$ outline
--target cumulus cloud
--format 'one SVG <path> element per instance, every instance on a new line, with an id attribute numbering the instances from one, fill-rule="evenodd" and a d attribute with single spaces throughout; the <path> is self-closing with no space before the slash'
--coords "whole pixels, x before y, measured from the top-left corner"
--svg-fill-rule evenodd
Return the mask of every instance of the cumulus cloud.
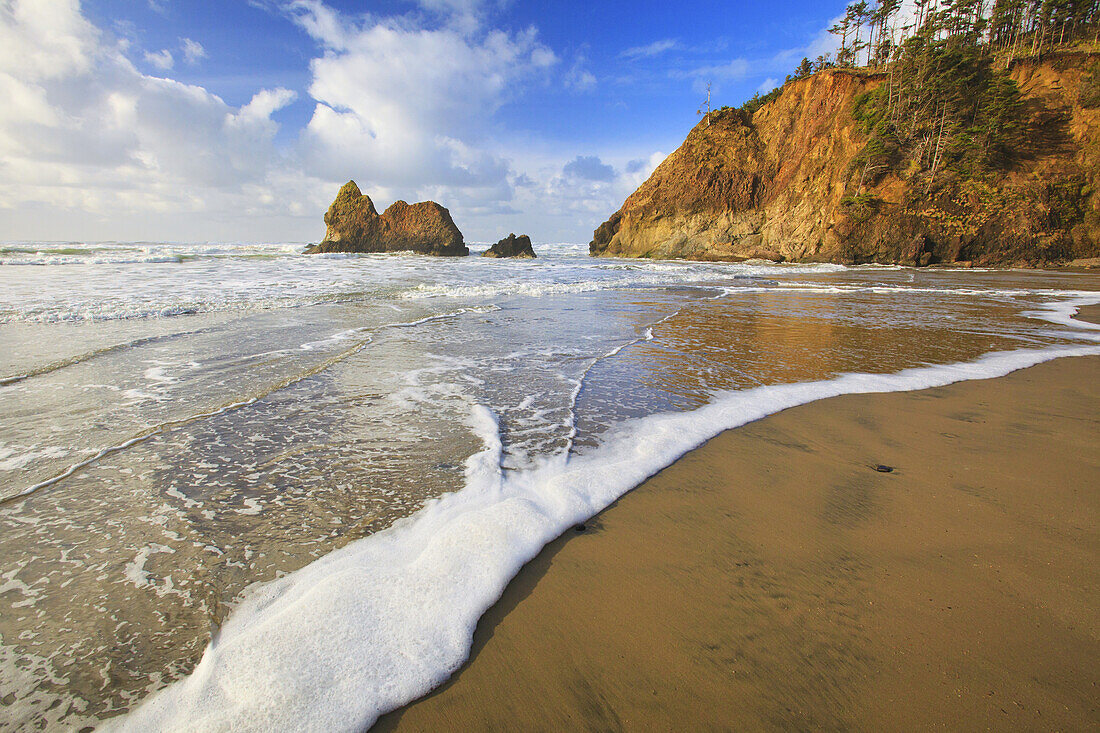
<path id="1" fill-rule="evenodd" d="M 434 199 L 449 207 L 468 238 L 499 236 L 498 228 L 574 236 L 601 221 L 653 170 L 652 156 L 578 156 L 518 140 L 501 127 L 496 113 L 531 87 L 547 83 L 562 62 L 533 29 L 495 30 L 486 23 L 498 1 L 425 0 L 404 16 L 345 16 L 319 0 L 272 0 L 264 7 L 288 15 L 316 43 L 307 89 L 258 88 L 245 105 L 229 104 L 206 88 L 173 80 L 167 68 L 147 68 L 140 52 L 136 57 L 117 29 L 101 30 L 84 18 L 78 0 L 6 0 L 0 3 L 0 156 L 0 226 L 10 237 L 211 238 L 316 237 L 321 233 L 320 216 L 342 182 L 355 177 L 378 201 Z M 313 108 L 308 124 L 290 136 L 279 134 L 280 111 L 303 97 Z M 206 54 L 199 42 L 181 37 L 172 61 L 196 63 Z M 579 68 L 575 83 L 587 86 L 582 54 L 559 79 Z"/>
<path id="2" fill-rule="evenodd" d="M 563 167 L 563 173 L 569 177 L 592 181 L 601 181 L 606 182 L 614 180 L 615 172 L 612 167 L 603 163 L 598 156 L 577 156 Z"/>
<path id="3" fill-rule="evenodd" d="M 472 34 L 454 27 L 426 28 L 396 19 L 360 22 L 342 16 L 317 0 L 300 0 L 291 6 L 294 19 L 323 48 L 323 55 L 311 62 L 312 79 L 308 91 L 317 103 L 301 140 L 301 153 L 308 168 L 332 180 L 352 178 L 397 189 L 421 191 L 432 185 L 496 195 L 508 184 L 509 164 L 485 144 L 494 113 L 508 100 L 518 97 L 525 82 L 547 71 L 558 59 L 539 39 L 534 28 L 514 33 L 492 30 Z"/>
<path id="4" fill-rule="evenodd" d="M 59 207 L 88 217 L 104 219 L 173 212 L 238 210 L 262 197 L 277 158 L 272 142 L 278 128 L 270 115 L 293 99 L 293 92 L 284 89 L 262 90 L 238 110 L 203 88 L 141 73 L 127 58 L 120 43 L 112 41 L 83 17 L 75 0 L 15 0 L 0 6 L 0 87 L 8 101 L 0 115 L 0 199 L 7 207 L 32 210 L 37 206 Z"/>
<path id="5" fill-rule="evenodd" d="M 207 57 L 207 53 L 204 47 L 200 43 L 189 38 L 180 38 L 181 48 L 185 61 L 190 64 L 195 64 L 202 59 Z"/>
<path id="6" fill-rule="evenodd" d="M 234 121 L 259 122 L 265 124 L 270 123 L 270 116 L 276 111 L 291 103 L 297 96 L 294 91 L 279 87 L 272 90 L 261 90 L 254 95 L 248 104 L 241 108 L 239 112 L 230 116 Z"/>
<path id="7" fill-rule="evenodd" d="M 31 82 L 68 75 L 83 74 L 91 68 L 90 53 L 97 41 L 97 32 L 76 10 L 75 0 L 41 0 L 37 2 L 17 1 L 0 5 L 0 72 Z"/>

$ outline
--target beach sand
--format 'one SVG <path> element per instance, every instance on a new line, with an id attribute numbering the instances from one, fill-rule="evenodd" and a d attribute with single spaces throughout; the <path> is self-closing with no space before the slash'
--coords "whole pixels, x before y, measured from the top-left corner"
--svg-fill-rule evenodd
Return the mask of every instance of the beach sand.
<path id="1" fill-rule="evenodd" d="M 911 393 L 841 396 L 786 411 L 716 437 L 646 482 L 587 524 L 552 543 L 520 573 L 477 627 L 471 659 L 444 687 L 380 720 L 375 730 L 677 730 L 681 729 L 914 730 L 1095 730 L 1100 728 L 1100 357 L 1057 360 L 1001 378 Z"/>

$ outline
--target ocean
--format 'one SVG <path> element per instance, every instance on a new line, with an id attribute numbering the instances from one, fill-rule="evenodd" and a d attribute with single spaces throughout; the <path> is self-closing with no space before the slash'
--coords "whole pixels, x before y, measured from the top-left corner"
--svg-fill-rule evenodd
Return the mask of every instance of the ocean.
<path id="1" fill-rule="evenodd" d="M 692 448 L 727 429 L 798 404 L 844 393 L 909 390 L 999 375 L 1060 356 L 1100 354 L 1100 328 L 1072 319 L 1078 306 L 1100 303 L 1100 278 L 1070 273 L 592 259 L 585 244 L 536 244 L 538 260 L 448 259 L 406 255 L 302 255 L 303 243 L 11 243 L 0 244 L 0 730 L 78 729 L 102 724 L 123 730 L 356 730 L 444 681 L 466 658 L 475 624 L 520 566 L 544 546 Z"/>

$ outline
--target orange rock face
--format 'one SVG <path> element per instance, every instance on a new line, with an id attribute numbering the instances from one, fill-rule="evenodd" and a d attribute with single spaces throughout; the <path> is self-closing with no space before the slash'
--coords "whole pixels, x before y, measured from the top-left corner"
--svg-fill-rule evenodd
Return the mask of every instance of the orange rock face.
<path id="1" fill-rule="evenodd" d="M 354 181 L 350 181 L 341 188 L 324 218 L 327 228 L 324 240 L 307 248 L 306 253 L 349 252 L 374 253 L 408 251 L 439 256 L 464 256 L 469 254 L 461 233 L 453 221 L 447 209 L 432 201 L 409 204 L 403 201 L 396 201 L 379 216 L 369 196 L 362 193 Z"/>
<path id="2" fill-rule="evenodd" d="M 1060 143 L 1039 146 L 1006 169 L 968 180 L 945 171 L 932 185 L 909 170 L 893 170 L 865 183 L 856 159 L 868 139 L 852 113 L 857 96 L 887 82 L 887 75 L 860 70 L 827 70 L 787 84 L 779 96 L 750 115 L 731 109 L 716 112 L 693 128 L 685 140 L 593 235 L 589 252 L 595 256 L 737 260 L 751 258 L 799 261 L 937 263 L 996 265 L 1047 265 L 1100 256 L 1100 109 L 1083 106 L 1078 95 L 1084 71 L 1100 61 L 1099 54 L 1051 54 L 1042 60 L 1018 59 L 1009 71 L 1033 113 L 1032 128 Z M 853 205 L 854 193 L 864 198 Z"/>

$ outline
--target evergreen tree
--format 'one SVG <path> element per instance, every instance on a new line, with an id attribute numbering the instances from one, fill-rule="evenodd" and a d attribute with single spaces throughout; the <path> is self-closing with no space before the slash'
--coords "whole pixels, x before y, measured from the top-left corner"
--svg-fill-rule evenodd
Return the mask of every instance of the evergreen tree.
<path id="1" fill-rule="evenodd" d="M 841 40 L 834 59 L 823 55 L 812 62 L 804 57 L 787 81 L 804 78 L 824 69 L 864 65 L 884 69 L 885 82 L 857 103 L 856 114 L 872 137 L 862 157 L 861 189 L 866 180 L 905 160 L 932 178 L 946 166 L 968 175 L 1009 163 L 1024 145 L 1026 132 L 1020 93 L 1006 71 L 1017 55 L 1041 54 L 1060 44 L 1091 40 L 1100 43 L 1100 0 L 912 0 L 916 18 L 906 26 L 896 22 L 904 0 L 859 0 L 848 5 L 844 16 L 829 30 Z M 780 88 L 747 101 L 742 109 L 751 113 L 781 93 Z"/>

